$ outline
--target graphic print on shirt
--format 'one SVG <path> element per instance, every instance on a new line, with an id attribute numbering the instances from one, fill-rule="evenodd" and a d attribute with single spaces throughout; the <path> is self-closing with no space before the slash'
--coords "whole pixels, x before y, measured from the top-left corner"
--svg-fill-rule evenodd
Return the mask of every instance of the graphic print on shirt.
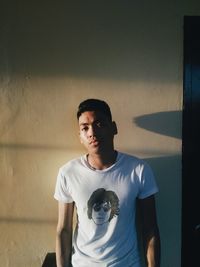
<path id="1" fill-rule="evenodd" d="M 108 191 L 103 188 L 99 188 L 93 192 L 88 201 L 87 205 L 88 211 L 87 209 L 88 218 L 93 220 L 93 222 L 97 225 L 102 225 L 111 221 L 114 216 L 118 216 L 119 214 L 119 199 L 115 192 L 108 190 Z"/>

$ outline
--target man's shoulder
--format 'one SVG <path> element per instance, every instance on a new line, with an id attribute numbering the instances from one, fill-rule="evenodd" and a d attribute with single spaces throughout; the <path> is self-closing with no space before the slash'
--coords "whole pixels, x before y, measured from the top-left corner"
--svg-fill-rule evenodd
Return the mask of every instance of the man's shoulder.
<path id="1" fill-rule="evenodd" d="M 145 161 L 142 159 L 138 157 L 137 156 L 122 152 L 119 152 L 119 157 L 121 157 L 124 161 L 128 161 L 129 163 L 131 162 L 135 164 L 145 164 Z"/>
<path id="2" fill-rule="evenodd" d="M 140 172 L 144 170 L 147 171 L 145 170 L 151 169 L 151 168 L 146 160 L 138 157 L 137 156 L 126 153 L 119 152 L 119 167 L 130 171 L 135 170 L 138 172 Z"/>
<path id="3" fill-rule="evenodd" d="M 79 157 L 71 159 L 65 163 L 60 167 L 60 171 L 63 173 L 70 172 L 68 171 L 74 170 L 76 170 L 74 169 L 82 166 L 82 162 L 83 156 L 79 156 Z"/>

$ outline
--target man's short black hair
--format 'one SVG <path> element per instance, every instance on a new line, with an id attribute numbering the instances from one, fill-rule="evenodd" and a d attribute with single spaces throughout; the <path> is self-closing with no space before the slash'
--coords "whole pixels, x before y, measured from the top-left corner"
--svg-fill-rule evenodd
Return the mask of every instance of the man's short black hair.
<path id="1" fill-rule="evenodd" d="M 112 121 L 112 117 L 109 105 L 104 101 L 103 100 L 95 99 L 87 99 L 80 103 L 78 108 L 77 115 L 77 119 L 79 119 L 79 118 L 83 112 L 90 111 L 98 111 L 104 113 L 109 120 Z"/>

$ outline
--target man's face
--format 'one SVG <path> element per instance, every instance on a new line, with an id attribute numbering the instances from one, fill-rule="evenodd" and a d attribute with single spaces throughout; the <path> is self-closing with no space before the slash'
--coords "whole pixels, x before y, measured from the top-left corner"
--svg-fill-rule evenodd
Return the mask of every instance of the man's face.
<path id="1" fill-rule="evenodd" d="M 114 123 L 109 120 L 103 113 L 95 111 L 87 111 L 83 113 L 82 113 L 80 117 L 79 118 L 79 131 L 80 139 L 81 143 L 85 146 L 89 153 L 96 153 L 104 151 L 105 152 L 109 149 L 113 149 L 113 139 L 115 132 L 114 127 Z"/>

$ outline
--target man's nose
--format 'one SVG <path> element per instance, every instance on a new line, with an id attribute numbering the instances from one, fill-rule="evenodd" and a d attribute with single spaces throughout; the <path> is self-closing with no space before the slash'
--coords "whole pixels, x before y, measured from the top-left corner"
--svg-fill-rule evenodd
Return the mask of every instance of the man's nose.
<path id="1" fill-rule="evenodd" d="M 95 127 L 91 125 L 89 128 L 88 134 L 91 138 L 91 136 L 95 136 L 96 135 L 96 131 Z"/>

